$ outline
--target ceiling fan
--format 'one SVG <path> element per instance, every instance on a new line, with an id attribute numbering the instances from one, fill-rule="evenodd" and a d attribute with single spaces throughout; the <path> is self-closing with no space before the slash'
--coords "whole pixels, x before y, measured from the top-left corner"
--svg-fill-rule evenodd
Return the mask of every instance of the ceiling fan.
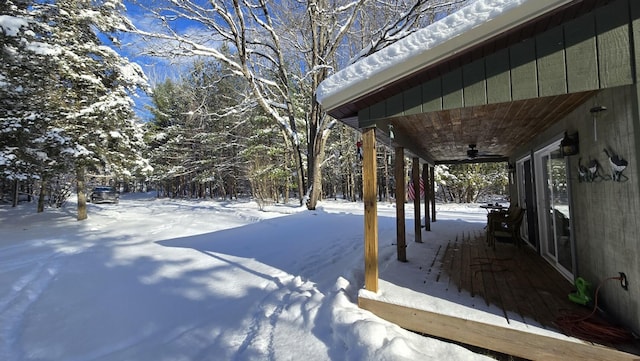
<path id="1" fill-rule="evenodd" d="M 469 159 L 484 158 L 502 158 L 505 156 L 497 154 L 492 154 L 481 152 L 477 149 L 477 145 L 472 143 L 473 144 L 469 144 L 469 148 L 467 151 L 467 158 Z"/>

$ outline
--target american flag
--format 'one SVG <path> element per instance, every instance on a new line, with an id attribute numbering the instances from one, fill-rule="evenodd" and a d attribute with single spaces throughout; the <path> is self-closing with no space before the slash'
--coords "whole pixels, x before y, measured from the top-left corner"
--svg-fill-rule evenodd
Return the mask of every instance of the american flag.
<path id="1" fill-rule="evenodd" d="M 408 196 L 409 200 L 414 200 L 415 194 L 414 188 L 413 181 L 409 181 L 408 188 Z M 422 179 L 421 177 L 419 181 L 420 185 L 420 198 L 423 199 L 424 197 L 424 184 Z"/>

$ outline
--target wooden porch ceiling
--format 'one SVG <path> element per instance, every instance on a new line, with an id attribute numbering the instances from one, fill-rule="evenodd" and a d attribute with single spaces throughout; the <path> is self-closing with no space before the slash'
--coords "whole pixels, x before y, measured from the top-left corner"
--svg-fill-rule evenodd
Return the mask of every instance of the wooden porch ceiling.
<path id="1" fill-rule="evenodd" d="M 556 122 L 564 117 L 593 96 L 593 91 L 549 97 L 455 109 L 397 117 L 387 120 L 393 125 L 394 133 L 401 136 L 402 144 L 395 144 L 405 147 L 412 153 L 425 155 L 437 164 L 465 162 L 481 162 L 504 161 L 506 157 L 514 156 L 517 149 Z M 465 152 L 469 149 L 469 144 L 476 144 L 479 154 L 477 158 L 470 160 Z M 585 114 L 585 118 L 589 118 L 590 114 Z"/>

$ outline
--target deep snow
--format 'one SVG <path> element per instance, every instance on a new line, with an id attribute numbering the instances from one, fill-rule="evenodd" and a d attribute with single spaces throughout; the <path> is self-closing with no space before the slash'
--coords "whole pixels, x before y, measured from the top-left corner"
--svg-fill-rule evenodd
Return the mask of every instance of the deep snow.
<path id="1" fill-rule="evenodd" d="M 417 335 L 385 321 L 357 307 L 357 296 L 363 282 L 363 203 L 324 201 L 315 212 L 288 205 L 272 206 L 264 213 L 252 202 L 199 201 L 156 199 L 151 195 L 123 195 L 119 205 L 89 204 L 89 220 L 75 221 L 75 203 L 37 215 L 33 204 L 22 204 L 16 208 L 0 204 L 0 360 L 407 360 L 478 360 L 487 358 L 455 345 Z M 485 217 L 481 209 L 473 207 L 464 210 L 439 208 L 438 219 L 458 220 L 455 228 L 448 222 L 434 223 L 432 237 L 454 237 L 461 227 L 482 227 Z M 395 262 L 395 209 L 391 204 L 379 203 L 380 269 Z M 407 218 L 408 240 L 412 238 L 412 219 Z M 413 215 L 411 204 L 407 205 L 407 216 Z"/>

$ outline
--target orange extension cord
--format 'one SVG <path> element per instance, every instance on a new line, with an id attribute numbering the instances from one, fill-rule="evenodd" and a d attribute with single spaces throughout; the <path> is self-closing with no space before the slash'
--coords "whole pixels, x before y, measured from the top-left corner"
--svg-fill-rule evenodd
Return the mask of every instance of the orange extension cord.
<path id="1" fill-rule="evenodd" d="M 561 316 L 556 319 L 556 324 L 565 334 L 589 341 L 606 345 L 619 344 L 629 342 L 634 339 L 633 335 L 628 331 L 622 328 L 607 324 L 603 322 L 591 318 L 596 312 L 598 304 L 598 294 L 601 287 L 606 281 L 613 280 L 617 280 L 622 281 L 622 276 L 618 277 L 610 277 L 602 281 L 597 288 L 595 292 L 595 299 L 592 311 L 586 316 L 575 313 L 571 313 Z"/>

